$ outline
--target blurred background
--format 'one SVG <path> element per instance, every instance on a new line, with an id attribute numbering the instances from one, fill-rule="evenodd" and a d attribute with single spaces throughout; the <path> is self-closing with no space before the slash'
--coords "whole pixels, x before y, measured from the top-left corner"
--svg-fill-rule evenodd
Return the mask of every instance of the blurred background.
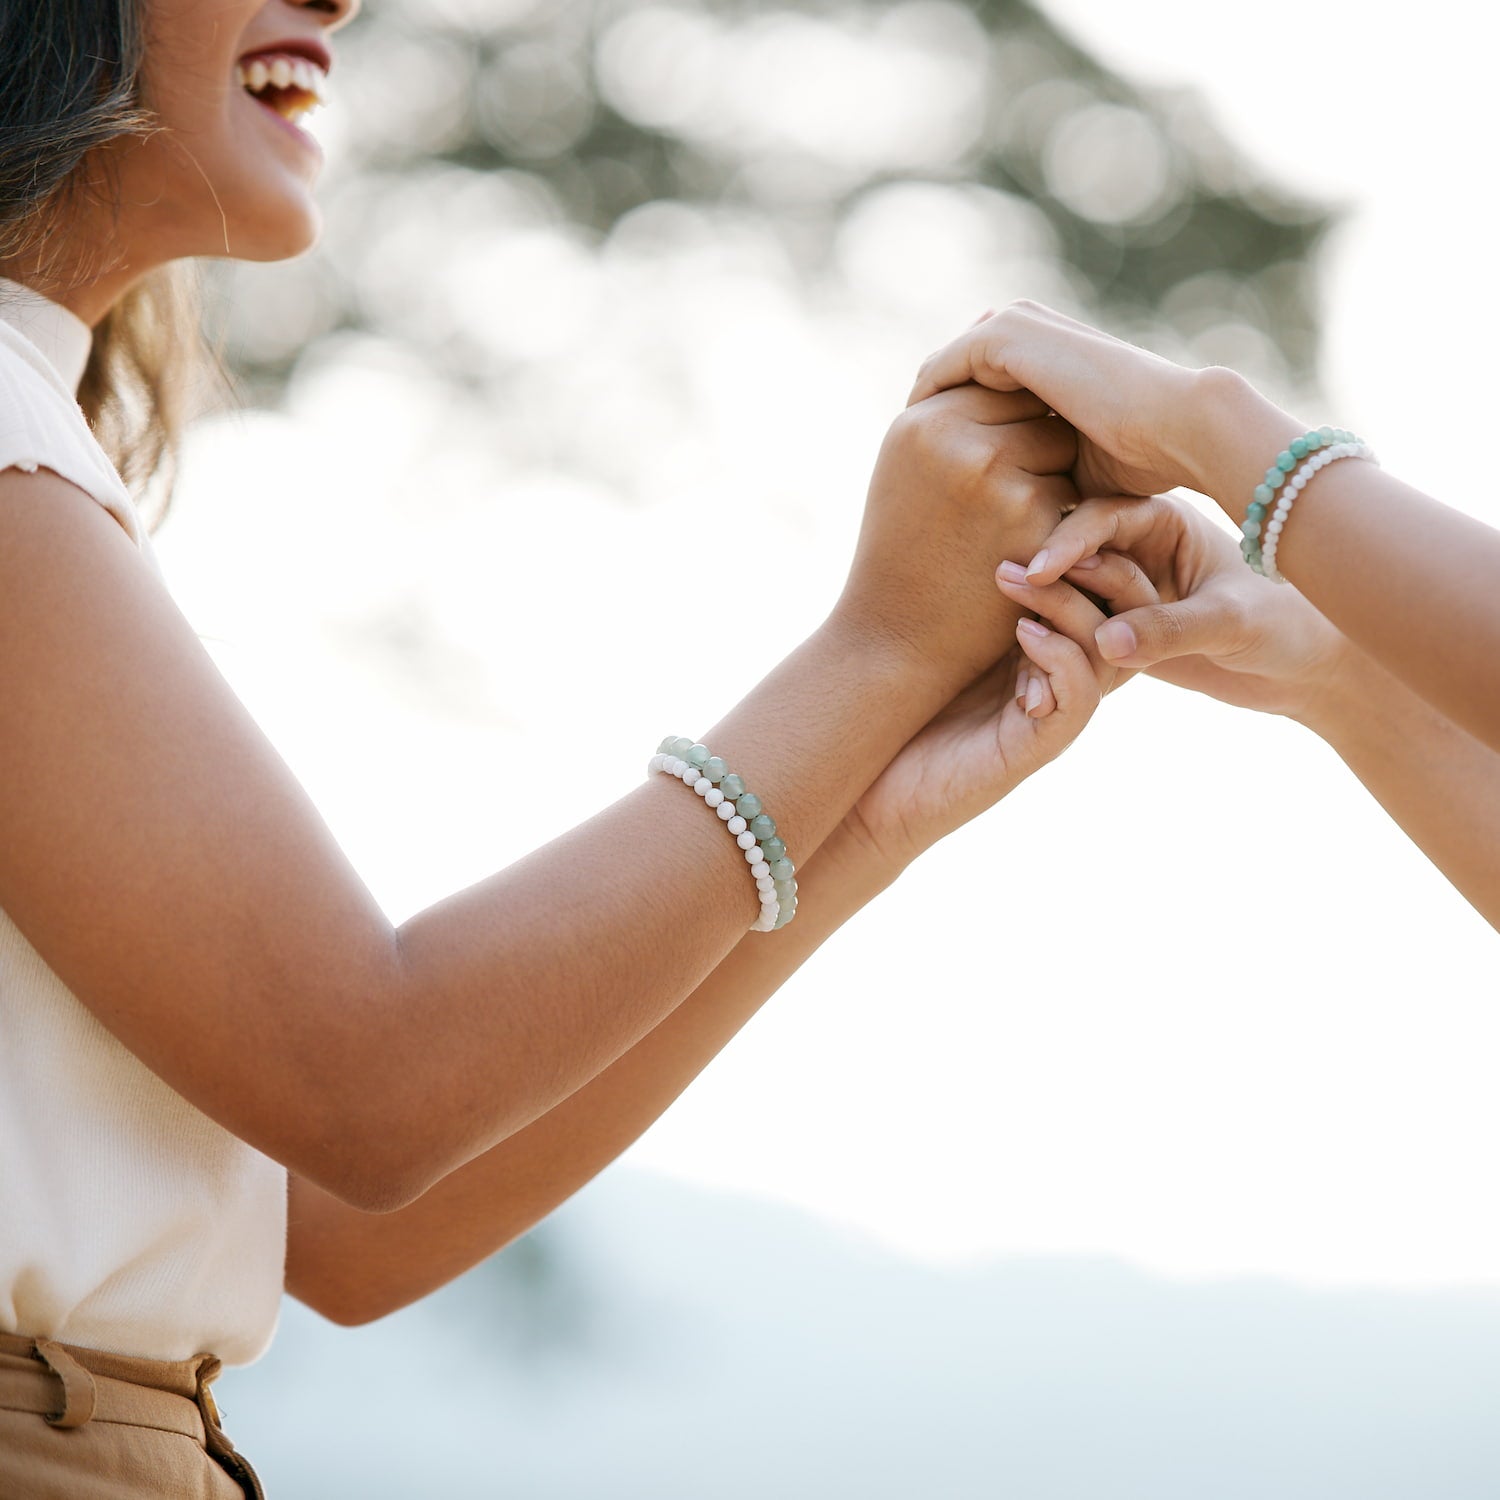
<path id="1" fill-rule="evenodd" d="M 1433 0 L 1396 30 L 1331 0 L 1264 0 L 1251 12 L 1169 0 L 646 5 L 628 0 L 370 0 L 337 49 L 320 249 L 290 265 L 214 268 L 212 291 L 246 401 L 198 426 L 158 549 L 177 597 L 395 921 L 521 855 L 632 787 L 662 734 L 701 730 L 821 620 L 843 580 L 874 452 L 922 357 L 985 309 L 1021 295 L 1048 301 L 1189 363 L 1231 363 L 1310 421 L 1354 427 L 1402 477 L 1496 524 L 1500 499 L 1464 433 L 1490 430 L 1497 309 L 1490 222 L 1494 6 Z M 952 1496 L 1465 1500 L 1500 1493 L 1500 1222 L 1492 1176 L 1500 1113 L 1494 937 L 1319 742 L 1296 727 L 1136 681 L 1062 760 L 936 851 L 826 946 L 628 1157 L 531 1236 L 427 1302 L 366 1329 L 336 1330 L 290 1301 L 272 1352 L 222 1383 L 229 1427 L 277 1496 L 677 1497 Z M 726 607 L 705 528 L 776 560 L 782 594 L 764 614 Z M 664 645 L 663 618 L 708 622 L 714 671 Z M 590 776 L 551 777 L 560 744 L 584 751 Z"/>

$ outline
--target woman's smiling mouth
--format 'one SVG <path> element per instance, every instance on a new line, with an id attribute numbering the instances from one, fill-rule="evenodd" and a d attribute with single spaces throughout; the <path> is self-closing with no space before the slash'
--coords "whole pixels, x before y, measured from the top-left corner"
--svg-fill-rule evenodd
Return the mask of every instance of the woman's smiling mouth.
<path id="1" fill-rule="evenodd" d="M 287 121 L 295 122 L 310 110 L 327 102 L 327 69 L 310 58 L 287 51 L 272 49 L 242 60 L 235 65 L 234 81 L 262 105 Z"/>

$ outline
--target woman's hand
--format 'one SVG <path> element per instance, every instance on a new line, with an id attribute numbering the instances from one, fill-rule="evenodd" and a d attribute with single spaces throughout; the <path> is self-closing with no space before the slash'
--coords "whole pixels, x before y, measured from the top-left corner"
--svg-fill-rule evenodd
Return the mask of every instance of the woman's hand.
<path id="1" fill-rule="evenodd" d="M 984 811 L 1072 743 L 1120 674 L 1097 650 L 1094 636 L 1106 617 L 1082 592 L 1063 581 L 1039 587 L 1024 582 L 1004 585 L 1008 594 L 1047 623 L 1024 618 L 1015 626 L 1015 648 L 961 693 L 914 738 L 851 809 L 843 828 L 857 848 L 893 877 L 926 848 Z M 1122 603 L 1147 603 L 1156 596 L 1140 573 L 1119 583 Z M 1013 563 L 1003 565 L 1013 578 L 1022 571 Z"/>
<path id="2" fill-rule="evenodd" d="M 1325 689 L 1349 649 L 1342 634 L 1293 588 L 1278 586 L 1248 570 L 1233 538 L 1196 508 L 1171 498 L 1087 500 L 1060 522 L 1027 572 L 1029 582 L 1046 584 L 1062 577 L 1110 604 L 1114 617 L 1100 625 L 1095 641 L 1102 657 L 1120 668 L 1137 669 L 1235 705 L 1304 719 Z M 1001 579 L 1001 589 L 1022 604 L 1026 593 Z M 1155 599 L 1142 602 L 1143 583 L 1153 591 Z"/>
<path id="3" fill-rule="evenodd" d="M 993 589 L 993 568 L 1002 556 L 1028 556 L 1078 495 L 1066 475 L 1077 457 L 1072 429 L 1026 392 L 997 393 L 969 385 L 908 408 L 892 423 L 876 464 L 856 554 L 832 621 L 895 650 L 943 691 L 934 701 L 946 702 L 1012 647 L 1016 611 Z"/>
<path id="4" fill-rule="evenodd" d="M 1199 425 L 1193 416 L 1215 380 L 1238 380 L 1229 371 L 1191 371 L 1035 303 L 1021 301 L 975 325 L 924 362 L 909 401 L 928 402 L 938 393 L 971 382 L 1002 392 L 1029 391 L 1074 426 L 1078 435 L 1077 463 L 1072 475 L 1082 496 L 1146 495 L 1184 485 L 1201 485 L 1194 449 Z"/>

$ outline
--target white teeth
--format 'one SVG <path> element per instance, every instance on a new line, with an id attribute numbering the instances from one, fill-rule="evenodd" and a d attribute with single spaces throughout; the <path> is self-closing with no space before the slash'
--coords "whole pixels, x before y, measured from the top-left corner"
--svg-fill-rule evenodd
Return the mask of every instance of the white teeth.
<path id="1" fill-rule="evenodd" d="M 233 77 L 236 84 L 257 94 L 269 87 L 284 89 L 294 87 L 313 96 L 313 101 L 319 105 L 327 103 L 327 75 L 319 65 L 309 59 L 298 56 L 281 55 L 268 59 L 257 58 L 247 64 L 236 64 Z M 313 104 L 293 106 L 291 113 L 300 114 Z"/>

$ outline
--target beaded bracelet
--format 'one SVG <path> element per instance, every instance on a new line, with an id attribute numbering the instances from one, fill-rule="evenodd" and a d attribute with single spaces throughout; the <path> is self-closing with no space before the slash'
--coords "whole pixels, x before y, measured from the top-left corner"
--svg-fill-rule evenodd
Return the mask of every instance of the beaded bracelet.
<path id="1" fill-rule="evenodd" d="M 1275 566 L 1281 531 L 1299 494 L 1321 469 L 1343 458 L 1356 457 L 1378 463 L 1375 453 L 1368 445 L 1355 439 L 1342 443 L 1336 443 L 1308 458 L 1287 483 L 1267 524 L 1261 556 L 1262 571 L 1266 577 L 1277 583 L 1288 582 Z"/>
<path id="2" fill-rule="evenodd" d="M 748 791 L 742 778 L 728 770 L 727 764 L 702 745 L 684 737 L 666 737 L 648 764 L 648 773 L 665 772 L 691 787 L 726 825 L 749 866 L 759 894 L 761 914 L 750 930 L 764 933 L 788 926 L 797 911 L 797 888 L 794 863 L 788 858 L 785 843 L 778 837 L 775 821 L 765 812 L 759 798 Z"/>
<path id="3" fill-rule="evenodd" d="M 1295 499 L 1317 470 L 1338 457 L 1374 457 L 1374 453 L 1353 434 L 1345 430 L 1324 426 L 1295 439 L 1277 458 L 1255 490 L 1242 527 L 1241 551 L 1247 563 L 1258 573 L 1265 575 L 1262 530 L 1272 503 L 1276 502 L 1275 520 L 1280 522 L 1273 535 L 1279 536 Z M 1323 460 L 1313 468 L 1308 455 L 1313 455 Z M 1278 496 L 1284 485 L 1287 491 Z M 1274 558 L 1275 544 L 1270 549 Z"/>

